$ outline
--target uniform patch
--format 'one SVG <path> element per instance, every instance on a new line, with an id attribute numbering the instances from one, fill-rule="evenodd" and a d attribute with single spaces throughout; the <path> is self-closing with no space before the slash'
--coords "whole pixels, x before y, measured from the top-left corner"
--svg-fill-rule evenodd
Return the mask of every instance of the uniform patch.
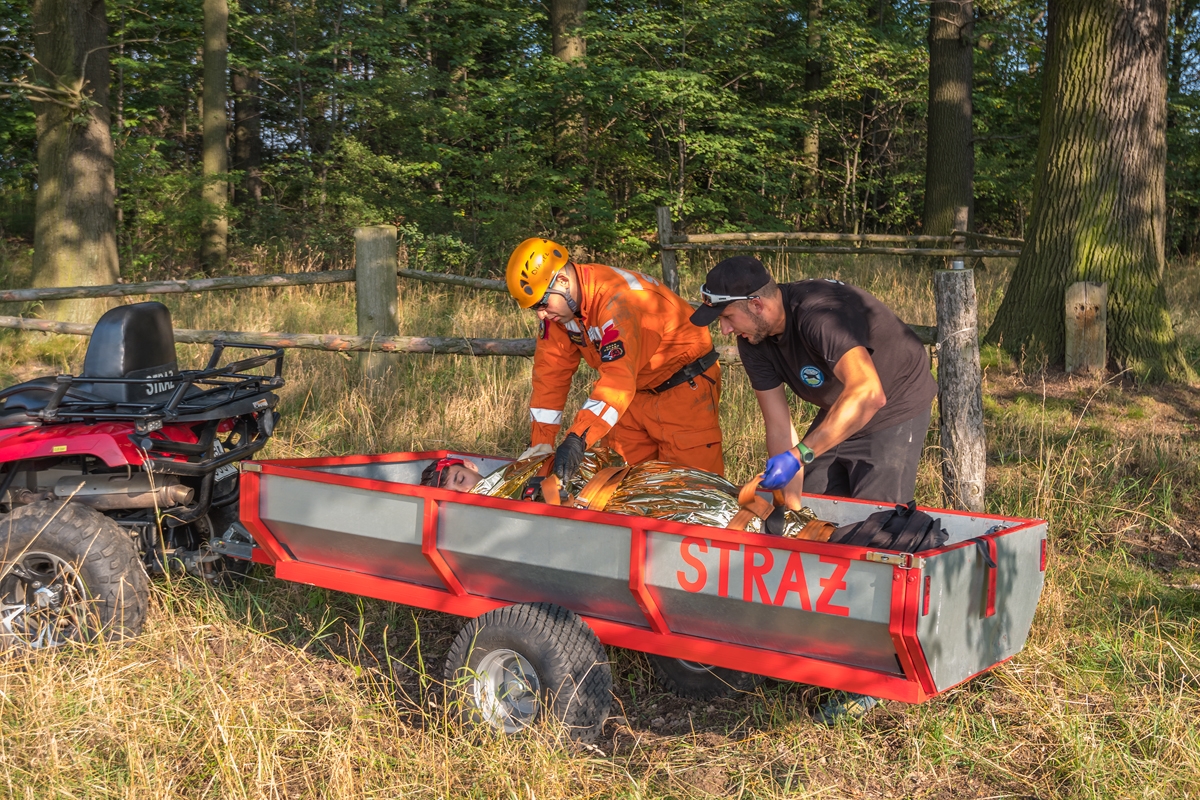
<path id="1" fill-rule="evenodd" d="M 808 386 L 814 388 L 822 386 L 825 381 L 825 377 L 821 371 L 814 366 L 809 365 L 800 368 L 800 378 L 803 383 Z"/>
<path id="2" fill-rule="evenodd" d="M 546 339 L 548 335 L 548 329 L 546 321 L 542 318 L 539 322 L 539 339 Z"/>
<path id="3" fill-rule="evenodd" d="M 600 350 L 600 357 L 602 362 L 610 362 L 618 360 L 626 355 L 625 349 L 622 341 L 618 340 L 601 345 Z"/>
<path id="4" fill-rule="evenodd" d="M 582 332 L 567 330 L 568 337 L 572 343 L 578 346 L 583 346 L 584 340 Z"/>
<path id="5" fill-rule="evenodd" d="M 614 326 L 604 328 L 600 343 L 602 346 L 619 340 L 620 338 L 619 330 Z"/>

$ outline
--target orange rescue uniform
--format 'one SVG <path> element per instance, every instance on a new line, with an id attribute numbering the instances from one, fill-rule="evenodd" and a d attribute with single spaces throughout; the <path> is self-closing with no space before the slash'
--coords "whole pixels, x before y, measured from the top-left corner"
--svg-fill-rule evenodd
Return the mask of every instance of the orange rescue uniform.
<path id="1" fill-rule="evenodd" d="M 631 465 L 649 460 L 669 461 L 724 475 L 719 419 L 720 367 L 716 362 L 700 376 L 654 395 L 650 392 L 684 367 L 713 350 L 709 331 L 690 324 L 691 306 L 655 279 L 640 273 L 597 264 L 575 264 L 580 292 L 580 317 L 565 324 L 545 322 L 535 350 L 531 406 L 532 444 L 554 444 L 571 382 L 582 357 L 600 376 L 567 433 L 578 433 L 590 447 L 602 438 Z"/>

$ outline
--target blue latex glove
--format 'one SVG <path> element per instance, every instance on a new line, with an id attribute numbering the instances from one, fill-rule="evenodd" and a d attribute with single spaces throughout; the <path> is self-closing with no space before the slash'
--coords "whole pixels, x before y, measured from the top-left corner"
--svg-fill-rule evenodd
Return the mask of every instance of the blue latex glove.
<path id="1" fill-rule="evenodd" d="M 768 490 L 781 490 L 794 478 L 801 468 L 801 464 L 790 449 L 767 460 L 760 486 Z"/>

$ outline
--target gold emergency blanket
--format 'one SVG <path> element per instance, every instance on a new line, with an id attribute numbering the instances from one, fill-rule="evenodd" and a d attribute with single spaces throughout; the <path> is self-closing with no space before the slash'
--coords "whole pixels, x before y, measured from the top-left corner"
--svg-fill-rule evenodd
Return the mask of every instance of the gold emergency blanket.
<path id="1" fill-rule="evenodd" d="M 604 510 L 611 512 L 723 528 L 727 526 L 739 509 L 737 499 L 738 487 L 717 475 L 681 465 L 652 461 L 633 466 L 613 494 Z M 527 481 L 536 474 L 548 456 L 541 456 L 510 464 L 486 476 L 471 491 L 476 494 L 517 499 Z M 586 453 L 578 475 L 571 483 L 568 492 L 574 496 L 603 468 L 623 465 L 623 460 L 613 451 L 598 447 Z M 785 536 L 795 536 L 815 515 L 810 508 L 785 512 Z M 755 518 L 747 526 L 746 531 L 761 532 L 762 520 Z"/>
<path id="2" fill-rule="evenodd" d="M 489 474 L 473 487 L 470 493 L 510 499 L 520 499 L 520 493 L 527 482 L 538 473 L 544 462 L 552 458 L 552 455 L 545 455 L 514 462 Z M 612 466 L 624 466 L 624 461 L 616 452 L 604 447 L 596 447 L 585 452 L 578 474 L 570 483 L 566 490 L 572 495 L 576 495 L 596 474 L 599 470 Z"/>

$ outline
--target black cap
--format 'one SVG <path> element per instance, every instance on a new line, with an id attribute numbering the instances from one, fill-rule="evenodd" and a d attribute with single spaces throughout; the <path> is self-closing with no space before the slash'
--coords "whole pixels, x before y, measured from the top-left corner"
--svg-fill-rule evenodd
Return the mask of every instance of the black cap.
<path id="1" fill-rule="evenodd" d="M 709 271 L 703 288 L 710 294 L 743 297 L 754 295 L 771 281 L 771 277 L 759 259 L 752 256 L 735 256 L 721 261 Z M 692 315 L 690 319 L 693 325 L 705 327 L 715 320 L 729 302 L 711 304 L 704 302 Z"/>

